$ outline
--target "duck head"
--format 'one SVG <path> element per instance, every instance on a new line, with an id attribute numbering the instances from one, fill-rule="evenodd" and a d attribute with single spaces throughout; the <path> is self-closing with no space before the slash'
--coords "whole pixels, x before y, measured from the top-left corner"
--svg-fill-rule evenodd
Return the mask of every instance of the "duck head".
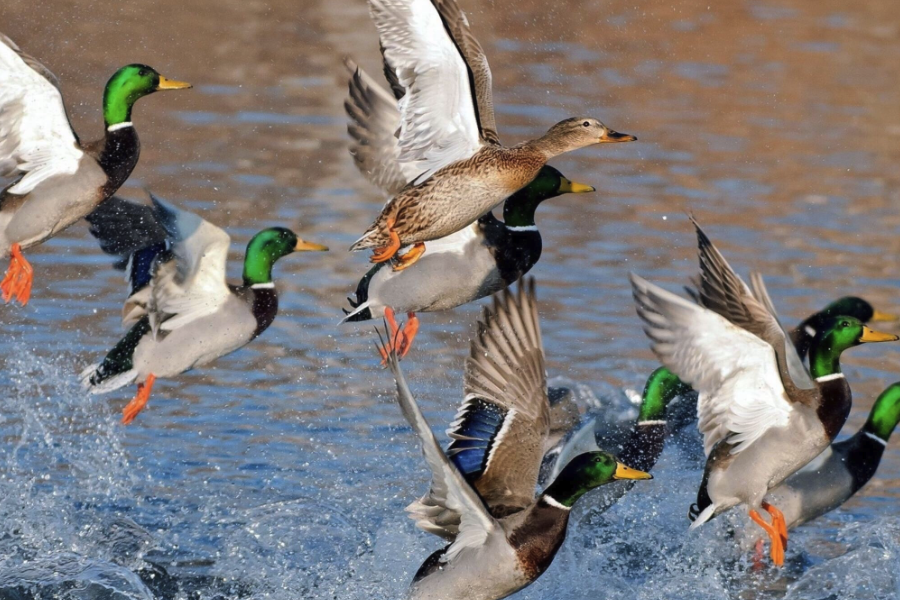
<path id="1" fill-rule="evenodd" d="M 815 315 L 822 320 L 839 315 L 843 315 L 855 317 L 864 323 L 872 321 L 895 321 L 899 318 L 895 315 L 876 310 L 869 302 L 861 298 L 853 296 L 846 296 L 835 301 L 830 304 L 824 309 Z"/>
<path id="2" fill-rule="evenodd" d="M 564 194 L 573 193 L 577 194 L 596 191 L 593 186 L 570 181 L 560 171 L 546 164 L 531 183 L 507 198 L 503 208 L 504 222 L 510 227 L 529 227 L 534 225 L 534 214 L 538 205 L 544 201 Z"/>
<path id="3" fill-rule="evenodd" d="M 877 436 L 886 442 L 900 420 L 900 381 L 887 387 L 877 399 L 871 411 L 866 424 L 864 430 Z"/>
<path id="4" fill-rule="evenodd" d="M 639 413 L 638 422 L 666 419 L 666 409 L 669 403 L 675 398 L 693 391 L 691 387 L 683 382 L 673 373 L 664 367 L 660 367 L 649 376 L 644 389 Z"/>
<path id="5" fill-rule="evenodd" d="M 839 360 L 841 353 L 850 348 L 864 343 L 885 342 L 899 340 L 898 336 L 873 330 L 855 317 L 841 315 L 827 319 L 814 338 L 810 351 L 810 360 L 811 374 L 817 378 L 834 374 L 840 372 Z"/>
<path id="6" fill-rule="evenodd" d="M 300 239 L 295 233 L 288 229 L 280 227 L 273 227 L 261 231 L 254 236 L 248 244 L 244 260 L 243 279 L 245 285 L 254 285 L 270 283 L 273 265 L 280 258 L 294 252 L 303 251 L 328 251 L 327 247 Z"/>
<path id="7" fill-rule="evenodd" d="M 545 491 L 544 495 L 550 497 L 558 503 L 570 508 L 583 495 L 592 489 L 617 480 L 640 480 L 653 479 L 650 474 L 627 466 L 621 463 L 611 454 L 601 451 L 594 451 L 581 454 L 572 459 L 565 467 L 560 474 Z"/>
<path id="8" fill-rule="evenodd" d="M 158 91 L 187 89 L 193 87 L 189 83 L 167 79 L 151 67 L 140 64 L 131 64 L 121 68 L 108 80 L 104 94 L 104 116 L 107 127 L 131 121 L 131 113 L 134 103 L 141 98 Z"/>
<path id="9" fill-rule="evenodd" d="M 634 141 L 638 138 L 632 135 L 616 132 L 598 120 L 590 117 L 578 117 L 564 120 L 551 127 L 546 134 L 532 143 L 549 159 L 563 153 L 599 143 L 613 143 Z"/>

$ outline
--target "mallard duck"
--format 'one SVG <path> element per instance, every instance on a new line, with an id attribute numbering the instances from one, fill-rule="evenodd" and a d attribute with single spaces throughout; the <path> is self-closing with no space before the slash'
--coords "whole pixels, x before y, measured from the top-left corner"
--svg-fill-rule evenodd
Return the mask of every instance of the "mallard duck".
<path id="1" fill-rule="evenodd" d="M 131 120 L 132 107 L 137 100 L 156 91 L 191 88 L 190 84 L 166 79 L 149 66 L 134 64 L 122 67 L 109 80 L 104 91 L 103 108 L 106 132 L 103 139 L 83 145 L 70 125 L 56 77 L 43 65 L 23 52 L 8 38 L 0 34 L 0 177 L 18 178 L 0 193 L 0 258 L 10 257 L 10 265 L 0 286 L 3 300 L 8 303 L 14 297 L 22 306 L 29 301 L 33 279 L 33 269 L 21 251 L 43 242 L 88 214 L 117 190 L 130 175 L 138 160 L 140 147 L 138 137 Z"/>
<path id="2" fill-rule="evenodd" d="M 599 450 L 601 442 L 603 447 L 613 449 L 619 448 L 617 455 L 621 461 L 643 471 L 650 471 L 660 457 L 668 433 L 667 408 L 670 402 L 680 397 L 693 394 L 693 390 L 665 367 L 659 367 L 648 377 L 641 397 L 638 417 L 633 426 L 627 430 L 611 431 L 598 423 L 596 418 L 590 418 L 576 430 L 573 431 L 544 457 L 552 456 L 552 464 L 544 464 L 548 481 L 554 479 L 571 459 L 581 453 Z M 610 487 L 604 489 L 605 496 L 614 496 L 614 490 L 623 492 L 630 488 L 620 486 Z"/>
<path id="3" fill-rule="evenodd" d="M 895 321 L 899 318 L 894 315 L 876 310 L 869 302 L 861 298 L 853 296 L 846 296 L 831 303 L 822 310 L 807 318 L 790 332 L 790 336 L 801 359 L 805 359 L 811 343 L 817 332 L 827 320 L 838 315 L 854 317 L 864 323 L 882 321 Z"/>
<path id="4" fill-rule="evenodd" d="M 402 359 L 409 351 L 419 325 L 416 313 L 450 309 L 491 295 L 524 276 L 539 260 L 542 249 L 542 239 L 534 220 L 534 212 L 542 201 L 568 193 L 594 192 L 594 187 L 569 181 L 555 168 L 545 165 L 532 182 L 506 199 L 502 223 L 490 211 L 464 229 L 428 244 L 417 269 L 397 271 L 386 267 L 386 263 L 377 264 L 359 281 L 354 300 L 348 299 L 353 309 L 342 322 L 356 322 L 386 316 L 395 333 L 397 327 L 394 311 L 408 313 L 399 354 Z M 398 141 L 394 133 L 400 125 L 400 114 L 395 100 L 348 58 L 345 63 L 351 72 L 346 109 L 353 122 L 348 128 L 352 139 L 351 152 L 360 171 L 375 185 L 393 194 L 410 180 L 409 163 L 400 163 Z"/>
<path id="5" fill-rule="evenodd" d="M 371 227 L 351 246 L 351 250 L 375 249 L 371 261 L 378 263 L 392 259 L 403 246 L 414 246 L 395 261 L 394 269 L 405 269 L 415 263 L 425 250 L 425 243 L 461 230 L 533 180 L 547 160 L 566 152 L 598 143 L 634 141 L 636 137 L 615 132 L 596 119 L 588 117 L 569 118 L 553 126 L 544 136 L 512 147 L 501 146 L 494 124 L 489 69 L 483 52 L 470 33 L 465 16 L 441 10 L 450 3 L 425 0 L 370 0 L 370 13 L 378 29 L 384 56 L 405 92 L 400 101 L 401 120 L 398 137 L 399 161 L 412 164 L 419 175 L 387 203 Z"/>
<path id="6" fill-rule="evenodd" d="M 129 331 L 100 363 L 87 368 L 81 375 L 83 386 L 92 394 L 107 393 L 135 382 L 139 391 L 123 411 L 123 423 L 130 423 L 145 406 L 157 377 L 172 377 L 196 367 L 205 365 L 244 346 L 266 330 L 277 314 L 278 298 L 272 278 L 272 268 L 279 258 L 298 251 L 326 251 L 327 247 L 299 239 L 295 233 L 282 227 L 267 228 L 256 234 L 248 244 L 243 266 L 243 283 L 237 287 L 226 283 L 226 264 L 230 238 L 226 232 L 195 214 L 178 208 L 152 195 L 152 207 L 112 198 L 90 215 L 91 231 L 106 252 L 125 257 L 132 285 L 131 293 L 123 308 L 123 324 Z"/>
<path id="7" fill-rule="evenodd" d="M 875 474 L 890 436 L 900 420 L 900 381 L 887 387 L 877 399 L 864 425 L 851 437 L 843 441 L 834 443 L 815 459 L 769 492 L 765 500 L 772 504 L 777 504 L 784 514 L 786 528 L 790 530 L 827 513 L 842 505 L 864 486 Z"/>
<path id="8" fill-rule="evenodd" d="M 505 597 L 533 582 L 548 568 L 565 537 L 569 512 L 576 501 L 589 490 L 618 479 L 651 479 L 649 474 L 629 468 L 604 451 L 578 455 L 542 493 L 535 497 L 537 477 L 549 424 L 549 409 L 541 339 L 533 281 L 514 294 L 506 290 L 495 296 L 493 310 L 485 315 L 466 362 L 465 399 L 449 432 L 452 441 L 445 454 L 407 386 L 396 350 L 382 347 L 395 378 L 401 410 L 421 441 L 423 453 L 433 475 L 430 493 L 407 508 L 419 527 L 452 542 L 432 555 L 422 564 L 411 585 L 408 597 L 413 600 L 491 600 Z"/>
<path id="9" fill-rule="evenodd" d="M 778 321 L 761 277 L 754 273 L 754 294 L 733 270 L 697 225 L 702 275 L 699 290 L 703 306 L 689 302 L 632 274 L 631 279 L 635 301 L 653 350 L 664 365 L 699 392 L 698 419 L 707 458 L 706 470 L 692 515 L 694 529 L 725 510 L 746 503 L 751 518 L 765 530 L 771 541 L 770 557 L 777 566 L 783 564 L 787 532 L 781 511 L 763 499 L 769 491 L 818 455 L 832 442 L 848 417 L 852 394 L 839 365 L 840 353 L 862 343 L 898 340 L 897 336 L 875 332 L 853 317 L 839 317 L 816 335 L 810 354 L 811 373 L 806 372 L 792 343 Z M 760 507 L 773 515 L 771 527 L 759 514 Z"/>

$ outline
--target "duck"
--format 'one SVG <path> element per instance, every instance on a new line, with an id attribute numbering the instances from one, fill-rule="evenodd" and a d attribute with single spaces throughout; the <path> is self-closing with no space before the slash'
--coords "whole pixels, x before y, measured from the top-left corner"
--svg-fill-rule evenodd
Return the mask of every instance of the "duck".
<path id="1" fill-rule="evenodd" d="M 863 323 L 876 322 L 890 322 L 899 320 L 896 315 L 875 309 L 871 303 L 864 299 L 856 296 L 845 296 L 834 301 L 821 310 L 806 319 L 790 332 L 790 336 L 801 359 L 805 359 L 809 351 L 810 346 L 817 332 L 828 319 L 836 315 L 853 316 Z"/>
<path id="2" fill-rule="evenodd" d="M 507 289 L 495 295 L 492 309 L 486 309 L 470 348 L 465 370 L 464 400 L 448 433 L 451 441 L 446 453 L 440 446 L 406 382 L 396 348 L 386 349 L 383 339 L 379 349 L 388 354 L 388 365 L 395 379 L 400 410 L 418 437 L 433 479 L 428 493 L 406 509 L 419 527 L 450 542 L 427 558 L 414 577 L 407 596 L 410 600 L 491 600 L 504 598 L 534 582 L 549 567 L 565 538 L 571 507 L 588 491 L 614 481 L 652 479 L 651 475 L 620 463 L 613 455 L 601 451 L 582 454 L 572 460 L 554 481 L 536 496 L 535 489 L 550 418 L 542 344 L 533 279 L 519 285 L 517 294 Z"/>
<path id="3" fill-rule="evenodd" d="M 505 199 L 502 222 L 490 211 L 462 230 L 430 243 L 420 259 L 421 267 L 411 270 L 393 270 L 384 263 L 375 264 L 358 282 L 354 298 L 348 298 L 351 310 L 343 309 L 346 316 L 340 323 L 365 321 L 385 317 L 392 330 L 389 341 L 396 339 L 401 343 L 400 358 L 406 356 L 420 327 L 417 313 L 447 310 L 490 296 L 524 276 L 539 261 L 542 250 L 542 238 L 534 219 L 535 209 L 543 201 L 568 193 L 578 194 L 596 191 L 595 187 L 571 181 L 553 167 L 545 164 L 532 182 Z M 399 161 L 400 151 L 396 135 L 401 119 L 396 102 L 405 95 L 402 87 L 396 90 L 397 99 L 384 89 L 351 59 L 345 58 L 344 63 L 349 73 L 348 96 L 344 104 L 349 119 L 350 151 L 360 172 L 375 186 L 392 195 L 398 193 L 416 174 L 410 164 Z M 407 319 L 399 337 L 395 312 L 406 313 Z M 440 4 L 443 10 L 458 6 L 451 0 L 443 0 Z M 389 64 L 384 64 L 390 81 L 396 81 Z"/>
<path id="4" fill-rule="evenodd" d="M 895 315 L 875 309 L 868 301 L 856 296 L 845 296 L 830 303 L 824 309 L 812 314 L 790 331 L 790 338 L 802 362 L 806 359 L 810 346 L 817 330 L 832 317 L 842 315 L 854 317 L 865 324 L 879 321 L 886 322 L 898 320 Z M 697 396 L 696 391 L 682 395 L 674 407 L 669 407 L 668 414 L 670 433 L 676 433 L 695 422 Z M 685 286 L 685 290 L 694 301 L 703 304 L 697 291 L 699 278 L 694 278 L 694 286 Z"/>
<path id="5" fill-rule="evenodd" d="M 544 136 L 511 147 L 500 144 L 494 121 L 490 69 L 480 45 L 473 43 L 466 17 L 460 10 L 457 16 L 440 9 L 449 3 L 425 0 L 369 0 L 370 13 L 377 27 L 384 57 L 405 93 L 400 100 L 400 125 L 398 134 L 399 162 L 412 164 L 418 175 L 386 203 L 376 220 L 351 247 L 350 251 L 373 250 L 372 263 L 393 262 L 392 269 L 401 270 L 411 267 L 425 253 L 425 244 L 463 229 L 532 181 L 547 161 L 561 154 L 595 144 L 634 141 L 636 136 L 617 132 L 593 117 L 568 118 L 551 127 Z M 408 246 L 413 246 L 400 257 L 397 252 Z"/>
<path id="6" fill-rule="evenodd" d="M 296 252 L 329 250 L 326 246 L 302 240 L 291 230 L 281 227 L 266 228 L 252 237 L 247 246 L 241 286 L 226 283 L 227 254 L 232 239 L 225 231 L 195 214 L 177 207 L 151 194 L 152 207 L 116 197 L 109 199 L 88 217 L 91 232 L 99 241 L 102 249 L 121 258 L 118 266 L 126 268 L 131 282 L 131 292 L 123 307 L 123 325 L 128 331 L 102 361 L 87 368 L 81 374 L 82 385 L 89 394 L 105 394 L 133 383 L 137 384 L 137 393 L 123 410 L 122 423 L 130 424 L 146 405 L 156 379 L 173 377 L 238 350 L 263 333 L 275 319 L 278 309 L 278 295 L 272 277 L 273 266 L 280 258 Z"/>
<path id="7" fill-rule="evenodd" d="M 782 511 L 764 500 L 768 492 L 819 455 L 834 440 L 847 418 L 851 405 L 851 390 L 840 367 L 840 354 L 863 343 L 896 341 L 898 336 L 874 331 L 854 317 L 838 316 L 817 334 L 810 351 L 810 372 L 806 371 L 790 339 L 779 322 L 761 276 L 753 273 L 753 291 L 734 271 L 695 221 L 701 265 L 700 293 L 702 304 L 692 303 L 649 282 L 635 274 L 630 275 L 635 303 L 653 351 L 662 364 L 698 392 L 698 423 L 707 459 L 697 503 L 689 512 L 692 530 L 719 514 L 741 504 L 747 505 L 749 517 L 765 531 L 771 541 L 770 556 L 775 566 L 782 566 L 788 535 Z M 760 508 L 772 515 L 772 526 L 759 514 Z"/>
<path id="8" fill-rule="evenodd" d="M 22 252 L 46 241 L 85 216 L 114 193 L 127 180 L 138 161 L 140 144 L 132 119 L 132 107 L 140 98 L 159 91 L 188 89 L 189 83 L 168 79 L 149 66 L 138 64 L 127 65 L 116 71 L 106 84 L 103 99 L 104 137 L 94 142 L 82 144 L 70 123 L 57 78 L 42 64 L 22 51 L 10 38 L 0 33 L 0 177 L 15 180 L 0 191 L 0 259 L 9 257 L 10 263 L 0 287 L 5 304 L 13 300 L 24 306 L 30 299 L 34 276 L 33 268 Z"/>
<path id="9" fill-rule="evenodd" d="M 665 367 L 658 367 L 649 375 L 642 393 L 638 399 L 639 407 L 638 417 L 629 429 L 611 430 L 595 417 L 587 419 L 579 428 L 574 429 L 549 452 L 545 454 L 542 470 L 545 478 L 540 483 L 554 479 L 571 459 L 581 453 L 600 449 L 600 442 L 606 448 L 619 448 L 618 457 L 622 462 L 642 471 L 651 471 L 662 453 L 665 441 L 669 434 L 669 425 L 667 419 L 667 408 L 674 400 L 695 394 L 693 390 Z M 605 487 L 603 504 L 611 506 L 617 498 L 612 497 L 618 492 L 624 493 L 630 487 L 620 486 Z"/>
<path id="10" fill-rule="evenodd" d="M 851 437 L 840 442 L 833 443 L 815 459 L 769 492 L 765 501 L 778 505 L 784 516 L 786 529 L 790 530 L 832 511 L 845 503 L 867 484 L 875 474 L 889 440 L 900 419 L 900 381 L 888 386 L 879 396 L 873 406 L 864 425 Z"/>

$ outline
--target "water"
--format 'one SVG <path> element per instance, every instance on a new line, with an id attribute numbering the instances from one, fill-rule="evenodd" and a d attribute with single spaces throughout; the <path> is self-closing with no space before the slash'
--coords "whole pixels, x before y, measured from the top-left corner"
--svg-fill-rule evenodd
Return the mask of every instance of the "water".
<path id="1" fill-rule="evenodd" d="M 27 309 L 2 309 L 0 434 L 6 445 L 0 469 L 0 587 L 7 598 L 397 598 L 421 562 L 441 542 L 417 531 L 401 509 L 426 489 L 427 475 L 416 444 L 392 400 L 392 381 L 376 364 L 370 328 L 338 328 L 339 308 L 367 266 L 365 256 L 343 251 L 371 221 L 383 200 L 357 173 L 346 151 L 341 54 L 348 54 L 377 75 L 377 41 L 364 2 L 208 0 L 131 3 L 7 0 L 0 11 L 3 31 L 59 74 L 76 129 L 85 140 L 100 136 L 101 85 L 119 65 L 139 60 L 197 86 L 190 92 L 153 96 L 138 103 L 134 117 L 143 141 L 142 161 L 122 193 L 138 197 L 143 187 L 212 219 L 233 234 L 235 262 L 253 232 L 280 223 L 333 248 L 332 253 L 288 257 L 276 269 L 283 311 L 270 330 L 248 347 L 212 366 L 157 385 L 148 409 L 128 428 L 117 421 L 132 390 L 88 399 L 77 388 L 74 375 L 117 340 L 124 283 L 79 224 L 31 254 L 39 278 Z M 626 277 L 631 270 L 674 289 L 696 270 L 695 243 L 684 212 L 691 209 L 740 272 L 763 270 L 778 308 L 791 324 L 840 294 L 859 293 L 884 310 L 898 311 L 893 277 L 899 268 L 900 120 L 895 84 L 900 78 L 900 20 L 893 0 L 860 3 L 781 1 L 641 3 L 517 2 L 463 3 L 493 65 L 499 132 L 509 142 L 535 136 L 561 117 L 588 113 L 641 140 L 634 144 L 586 149 L 553 161 L 569 178 L 598 186 L 598 194 L 554 199 L 538 211 L 546 249 L 536 269 L 549 372 L 587 385 L 600 400 L 617 398 L 621 387 L 639 388 L 655 365 L 633 309 Z M 601 516 L 576 510 L 568 540 L 548 573 L 516 598 L 784 598 L 808 600 L 898 597 L 900 461 L 892 444 L 874 481 L 844 508 L 793 533 L 784 571 L 754 571 L 749 556 L 724 535 L 741 517 L 718 520 L 689 536 L 685 514 L 700 478 L 701 465 L 690 437 L 668 447 L 651 481 Z M 404 367 L 434 428 L 444 430 L 460 398 L 462 365 L 479 306 L 467 306 L 447 314 L 425 315 L 417 347 Z M 847 430 L 860 426 L 875 396 L 900 373 L 900 348 L 881 346 L 851 350 L 844 361 L 857 400 Z"/>

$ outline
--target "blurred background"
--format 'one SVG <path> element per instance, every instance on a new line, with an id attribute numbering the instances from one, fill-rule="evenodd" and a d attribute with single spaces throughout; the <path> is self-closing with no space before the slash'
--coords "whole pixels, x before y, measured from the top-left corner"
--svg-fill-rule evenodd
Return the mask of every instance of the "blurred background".
<path id="1" fill-rule="evenodd" d="M 75 375 L 118 341 L 125 284 L 80 223 L 29 254 L 37 271 L 33 299 L 27 308 L 0 307 L 2 386 L 0 488 L 0 596 L 14 598 L 396 598 L 438 541 L 416 531 L 401 509 L 427 488 L 427 475 L 414 440 L 393 402 L 392 378 L 376 366 L 371 326 L 337 325 L 345 298 L 368 267 L 366 254 L 345 252 L 376 215 L 384 199 L 356 170 L 346 148 L 346 54 L 381 79 L 376 33 L 363 0 L 216 0 L 120 2 L 71 0 L 5 0 L 0 8 L 0 30 L 57 74 L 75 128 L 84 141 L 102 135 L 102 87 L 118 66 L 146 62 L 168 77 L 193 82 L 192 92 L 155 95 L 138 103 L 132 116 L 142 140 L 141 162 L 119 194 L 142 199 L 145 188 L 224 227 L 234 239 L 232 273 L 237 279 L 246 240 L 263 226 L 284 225 L 333 251 L 288 257 L 275 268 L 282 312 L 269 331 L 246 348 L 211 366 L 156 385 L 148 407 L 131 427 L 118 425 L 119 413 L 134 389 L 88 399 L 78 388 Z M 597 186 L 597 193 L 553 199 L 537 211 L 545 252 L 536 269 L 549 373 L 581 383 L 584 402 L 620 407 L 622 386 L 639 388 L 655 364 L 634 312 L 626 276 L 631 270 L 676 290 L 696 271 L 696 243 L 685 213 L 691 210 L 738 271 L 761 270 L 785 322 L 791 325 L 841 295 L 860 294 L 881 310 L 900 312 L 896 275 L 900 261 L 900 17 L 895 0 L 750 0 L 722 2 L 459 0 L 491 62 L 500 136 L 508 145 L 537 136 L 561 118 L 587 114 L 640 139 L 633 144 L 587 148 L 552 161 L 569 179 Z M 603 518 L 577 512 L 571 537 L 548 573 L 518 598 L 737 598 L 894 598 L 898 588 L 900 461 L 892 445 L 874 482 L 845 508 L 797 532 L 783 573 L 753 574 L 719 522 L 688 536 L 685 516 L 703 467 L 694 449 L 668 451 L 655 481 L 629 495 Z M 448 313 L 427 315 L 405 371 L 435 430 L 443 431 L 460 401 L 462 366 L 479 306 L 467 306 Z M 848 432 L 862 424 L 875 395 L 900 376 L 900 348 L 880 346 L 851 350 L 843 361 L 856 398 Z"/>

